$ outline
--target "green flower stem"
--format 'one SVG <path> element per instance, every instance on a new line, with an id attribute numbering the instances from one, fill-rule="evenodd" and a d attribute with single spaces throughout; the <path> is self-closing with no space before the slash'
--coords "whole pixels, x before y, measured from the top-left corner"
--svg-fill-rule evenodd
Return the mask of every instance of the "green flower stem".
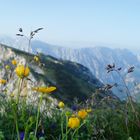
<path id="1" fill-rule="evenodd" d="M 36 122 L 35 135 L 36 137 L 38 126 L 40 113 L 40 109 L 42 101 L 42 95 L 43 97 L 42 93 L 41 95 L 38 106 L 37 117 Z"/>
<path id="2" fill-rule="evenodd" d="M 68 116 L 66 114 L 66 140 L 67 140 L 68 131 L 67 127 L 68 129 L 67 123 L 68 125 Z"/>
<path id="3" fill-rule="evenodd" d="M 12 107 L 13 111 L 14 119 L 16 127 L 16 131 L 18 139 L 19 140 L 20 140 L 19 130 L 18 125 L 17 114 L 16 109 L 17 105 L 16 107 L 14 103 L 13 105 L 15 106 Z"/>
<path id="4" fill-rule="evenodd" d="M 115 70 L 120 77 L 127 91 L 126 93 L 131 107 L 133 112 L 135 115 L 137 120 L 138 120 L 137 113 L 134 107 L 133 102 L 133 101 L 130 90 L 129 90 L 128 86 L 127 86 L 125 81 L 121 74 L 116 70 Z"/>
<path id="5" fill-rule="evenodd" d="M 23 106 L 22 113 L 22 117 L 25 117 L 26 113 L 26 97 L 23 97 Z M 27 138 L 27 134 L 28 130 L 27 132 L 28 122 L 30 120 L 28 120 L 25 126 L 26 126 L 25 129 L 24 133 L 25 132 L 24 136 L 24 140 L 28 139 Z"/>
<path id="6" fill-rule="evenodd" d="M 62 109 L 61 118 L 61 130 L 62 140 L 63 140 L 64 135 L 63 128 L 63 111 Z"/>
<path id="7" fill-rule="evenodd" d="M 69 133 L 71 130 L 71 128 L 69 128 L 69 131 L 68 129 L 65 135 L 62 140 L 68 140 L 67 139 L 67 137 Z M 66 139 L 65 138 L 66 136 Z"/>
<path id="8" fill-rule="evenodd" d="M 75 134 L 85 123 L 84 121 L 77 129 L 76 128 L 72 135 L 72 140 L 73 140 L 73 138 Z"/>
<path id="9" fill-rule="evenodd" d="M 67 136 L 71 129 L 68 130 L 68 125 L 67 127 L 68 120 L 68 116 L 66 114 L 66 127 L 65 130 L 66 128 L 66 133 L 64 135 L 63 128 L 64 126 L 63 125 L 64 121 L 63 116 L 64 118 L 63 114 L 64 116 L 64 111 L 62 109 L 61 118 L 61 130 L 62 140 L 67 140 L 68 137 Z"/>
<path id="10" fill-rule="evenodd" d="M 16 128 L 16 132 L 17 134 L 18 140 L 20 140 L 19 130 L 18 123 L 18 116 L 17 118 L 18 112 L 18 107 L 19 99 L 20 91 L 20 87 L 21 79 L 19 77 L 18 84 L 18 91 L 17 95 L 16 104 L 14 107 L 14 115 Z"/>
<path id="11" fill-rule="evenodd" d="M 16 130 L 18 138 L 18 140 L 20 140 L 19 130 L 17 118 L 16 119 Z"/>
<path id="12" fill-rule="evenodd" d="M 22 80 L 20 77 L 18 80 L 18 91 L 16 101 L 17 108 L 18 106 L 19 101 L 20 91 L 21 80 Z"/>

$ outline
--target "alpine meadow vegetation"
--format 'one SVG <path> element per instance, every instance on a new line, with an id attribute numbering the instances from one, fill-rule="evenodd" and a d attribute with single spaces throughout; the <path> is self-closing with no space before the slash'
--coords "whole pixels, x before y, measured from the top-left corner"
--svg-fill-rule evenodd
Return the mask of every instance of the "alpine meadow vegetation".
<path id="1" fill-rule="evenodd" d="M 98 89 L 96 93 L 94 93 L 86 100 L 82 102 L 76 100 L 72 101 L 71 105 L 59 99 L 53 105 L 53 101 L 49 98 L 53 93 L 59 89 L 54 85 L 45 85 L 33 84 L 31 79 L 29 77 L 32 71 L 30 68 L 31 63 L 35 63 L 40 66 L 43 64 L 40 58 L 39 54 L 33 54 L 32 59 L 30 63 L 25 62 L 21 62 L 15 58 L 11 58 L 10 64 L 2 64 L 1 72 L 3 68 L 11 76 L 7 77 L 0 77 L 0 88 L 1 86 L 0 95 L 0 140 L 140 140 L 140 107 L 139 103 L 135 102 L 127 85 L 125 82 L 124 78 L 121 74 L 121 68 L 117 68 L 115 64 L 111 65 L 107 65 L 106 69 L 108 73 L 115 72 L 121 77 L 124 88 L 125 89 L 123 94 L 126 94 L 126 100 L 122 101 L 117 98 L 115 99 L 108 96 L 103 97 L 102 99 L 98 98 L 98 94 L 101 92 L 109 92 L 113 87 L 117 88 L 118 84 L 116 83 L 112 85 L 108 84 Z M 31 42 L 35 35 L 44 28 L 39 28 L 35 30 L 30 32 L 29 37 L 25 35 L 21 27 L 17 36 L 22 37 L 28 40 L 28 53 L 30 53 L 31 47 Z M 10 79 L 13 75 L 16 75 L 16 84 L 14 85 L 15 90 L 9 92 L 8 83 Z M 130 67 L 127 72 L 128 74 L 134 71 L 134 67 Z M 28 85 L 28 81 L 30 81 L 31 85 Z"/>

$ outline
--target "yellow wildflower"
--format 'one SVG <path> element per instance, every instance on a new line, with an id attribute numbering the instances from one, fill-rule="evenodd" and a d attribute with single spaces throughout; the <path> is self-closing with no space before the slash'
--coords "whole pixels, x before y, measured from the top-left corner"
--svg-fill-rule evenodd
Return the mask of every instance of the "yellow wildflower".
<path id="1" fill-rule="evenodd" d="M 59 105 L 58 103 L 59 108 L 64 108 L 65 104 L 61 101 L 60 103 L 59 101 Z"/>
<path id="2" fill-rule="evenodd" d="M 88 114 L 89 113 L 92 112 L 92 109 L 90 108 L 86 110 Z"/>
<path id="3" fill-rule="evenodd" d="M 17 61 L 14 59 L 13 58 L 12 63 L 13 65 L 17 65 Z"/>
<path id="4" fill-rule="evenodd" d="M 24 65 L 20 65 L 18 66 L 17 66 L 15 70 L 18 77 L 19 76 L 21 78 L 27 77 L 29 75 L 30 71 L 30 70 L 27 66 L 25 67 Z"/>
<path id="5" fill-rule="evenodd" d="M 10 66 L 8 65 L 5 66 L 6 69 L 10 69 Z"/>
<path id="6" fill-rule="evenodd" d="M 72 128 L 73 129 L 79 127 L 80 123 L 80 120 L 76 117 L 71 117 L 70 119 L 69 117 L 68 123 L 68 127 Z"/>
<path id="7" fill-rule="evenodd" d="M 50 93 L 54 91 L 55 89 L 56 91 L 56 87 L 50 86 L 52 87 L 42 87 L 32 88 L 32 90 L 43 93 Z"/>
<path id="8" fill-rule="evenodd" d="M 39 57 L 38 56 L 34 56 L 34 61 L 38 62 L 39 61 Z"/>
<path id="9" fill-rule="evenodd" d="M 0 84 L 6 84 L 6 80 L 2 79 L 0 79 Z"/>
<path id="10" fill-rule="evenodd" d="M 81 109 L 83 110 L 78 111 L 78 117 L 82 119 L 84 119 L 87 115 L 87 111 L 85 109 Z"/>

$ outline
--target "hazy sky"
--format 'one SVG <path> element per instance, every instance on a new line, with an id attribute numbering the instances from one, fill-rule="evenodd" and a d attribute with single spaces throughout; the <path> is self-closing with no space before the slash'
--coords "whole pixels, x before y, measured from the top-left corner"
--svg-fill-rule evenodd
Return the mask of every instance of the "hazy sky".
<path id="1" fill-rule="evenodd" d="M 44 27 L 44 30 L 40 32 L 39 37 L 40 39 L 53 44 L 63 45 L 70 46 L 85 46 L 104 45 L 123 47 L 134 47 L 136 48 L 140 46 L 140 0 L 0 0 L 0 34 L 5 34 L 13 36 L 15 35 L 18 28 L 21 27 L 27 31 L 33 30 L 38 27 Z"/>

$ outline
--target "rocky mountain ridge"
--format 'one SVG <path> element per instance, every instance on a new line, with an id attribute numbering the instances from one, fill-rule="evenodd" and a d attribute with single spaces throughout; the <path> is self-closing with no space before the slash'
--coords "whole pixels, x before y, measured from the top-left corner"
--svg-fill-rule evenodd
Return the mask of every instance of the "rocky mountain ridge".
<path id="1" fill-rule="evenodd" d="M 11 64 L 11 59 L 15 59 L 20 63 L 24 63 L 26 60 L 29 64 L 29 68 L 30 66 L 31 73 L 29 77 L 29 81 L 26 84 L 29 90 L 34 86 L 39 86 L 52 85 L 57 87 L 57 91 L 51 96 L 59 100 L 62 100 L 68 102 L 77 98 L 80 100 L 85 100 L 95 93 L 97 89 L 104 85 L 97 79 L 96 79 L 88 69 L 80 64 L 73 62 L 61 60 L 55 58 L 51 56 L 47 56 L 42 54 L 40 54 L 40 60 L 42 65 L 39 65 L 34 62 L 32 62 L 33 60 L 34 55 L 32 54 L 27 53 L 20 50 L 9 47 L 4 45 L 0 45 L 0 60 L 1 68 L 0 77 L 3 78 L 8 79 L 8 75 L 11 76 L 7 73 L 6 69 L 3 69 L 3 66 L 8 65 L 10 65 L 12 68 Z M 8 86 L 7 84 L 8 91 L 12 92 L 16 92 L 14 90 L 16 86 L 16 76 L 13 69 L 12 73 L 12 77 L 9 81 Z M 117 98 L 110 92 L 102 92 L 99 96 L 102 98 L 106 96 L 110 96 L 114 98 Z"/>
<path id="2" fill-rule="evenodd" d="M 113 49 L 105 47 L 84 48 L 76 48 L 78 49 L 73 48 L 69 48 L 48 44 L 46 43 L 41 41 L 33 40 L 33 41 L 31 45 L 32 49 L 32 53 L 34 53 L 41 52 L 45 54 L 50 55 L 59 59 L 66 60 L 70 60 L 70 61 L 79 63 L 83 65 L 89 69 L 95 77 L 105 84 L 112 84 L 116 82 L 119 84 L 122 84 L 121 78 L 115 73 L 110 73 L 108 74 L 105 68 L 108 64 L 112 64 L 114 63 L 117 67 L 121 67 L 122 69 L 121 74 L 122 72 L 122 76 L 124 76 L 127 83 L 129 85 L 133 83 L 134 84 L 129 87 L 134 87 L 134 85 L 140 83 L 139 77 L 140 69 L 140 61 L 138 55 L 133 54 L 132 52 L 126 49 Z M 23 46 L 27 46 L 27 42 L 23 40 L 18 41 L 23 43 L 17 43 L 13 41 L 9 41 L 10 42 L 14 42 L 12 46 L 18 48 L 22 50 L 26 50 L 27 49 Z M 120 91 L 122 91 L 121 86 L 120 89 L 118 87 L 114 89 L 115 94 L 121 98 L 125 98 Z M 127 69 L 131 67 L 131 66 L 135 66 L 135 70 L 133 73 L 129 74 L 126 75 Z M 135 88 L 132 88 L 132 92 L 133 90 Z M 6 43 L 6 40 L 3 42 Z M 8 43 L 8 41 L 7 40 L 7 45 Z M 9 43 L 10 44 L 12 44 L 13 43 Z"/>

